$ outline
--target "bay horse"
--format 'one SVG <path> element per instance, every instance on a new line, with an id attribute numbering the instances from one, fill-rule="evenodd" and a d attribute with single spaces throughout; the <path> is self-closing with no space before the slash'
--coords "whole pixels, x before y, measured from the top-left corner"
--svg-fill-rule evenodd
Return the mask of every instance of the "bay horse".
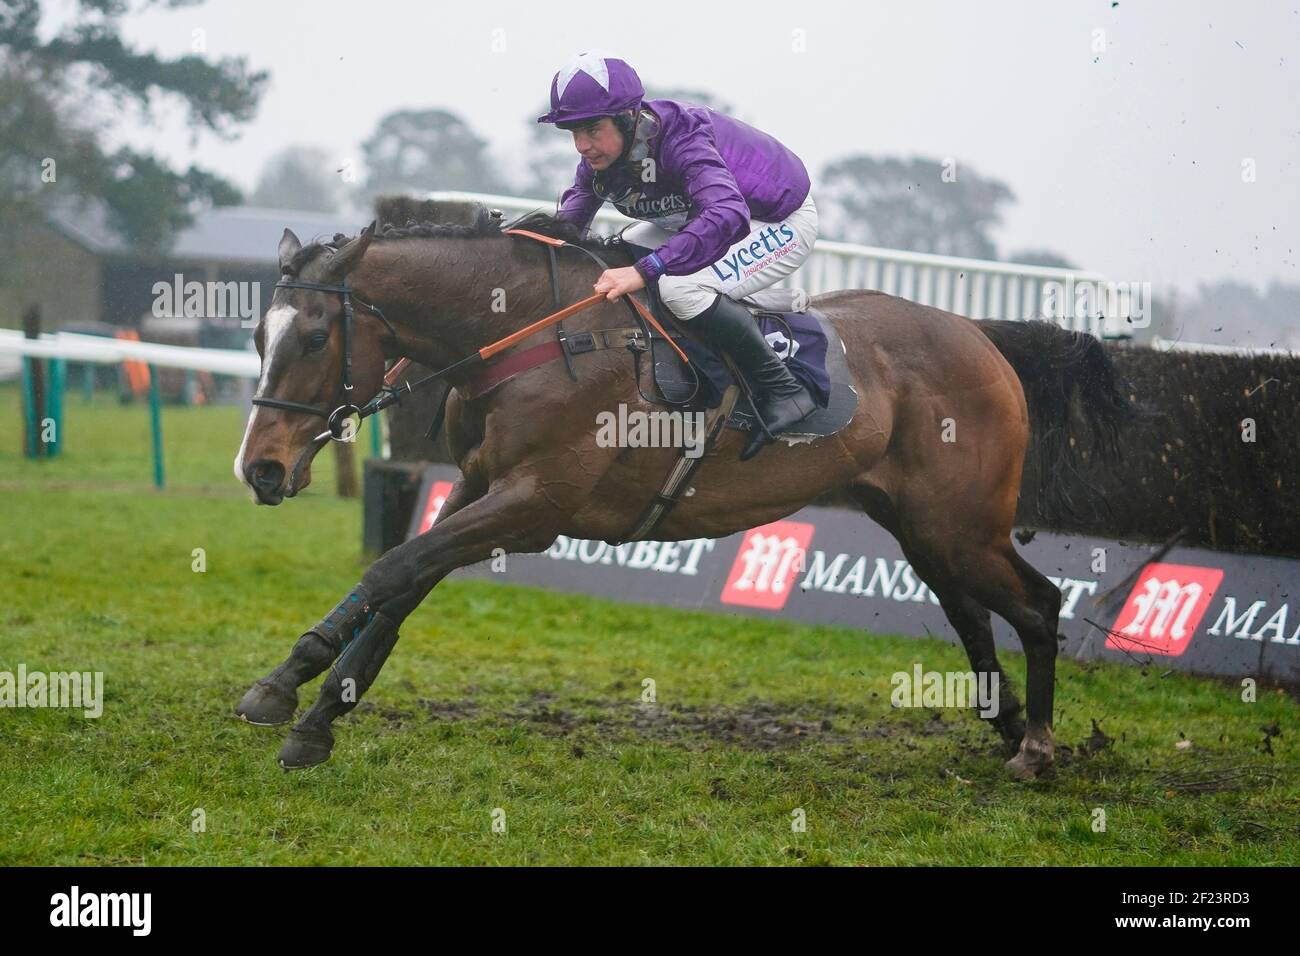
<path id="1" fill-rule="evenodd" d="M 1129 405 L 1099 340 L 1043 321 L 979 321 L 875 291 L 845 290 L 814 296 L 809 304 L 830 318 L 844 343 L 860 405 L 840 433 L 798 445 L 775 442 L 750 463 L 736 460 L 745 433 L 725 430 L 693 478 L 694 494 L 683 498 L 651 536 L 661 541 L 722 537 L 786 517 L 821 495 L 841 490 L 899 541 L 904 555 L 938 599 L 982 681 L 996 675 L 1001 700 L 991 721 L 1011 755 L 1005 766 L 1018 779 L 1033 779 L 1054 763 L 1052 717 L 1061 591 L 1015 551 L 1011 533 L 1032 425 L 1038 472 L 1045 479 L 1076 462 L 1085 445 L 1113 457 Z M 611 348 L 578 356 L 575 383 L 562 361 L 539 365 L 476 397 L 467 397 L 466 374 L 453 371 L 445 418 L 450 450 L 462 473 L 431 529 L 380 556 L 326 619 L 300 637 L 287 660 L 248 690 L 236 713 L 256 725 L 286 724 L 296 714 L 298 686 L 330 669 L 317 700 L 291 729 L 279 755 L 286 770 L 328 760 L 334 743 L 330 723 L 356 706 L 396 642 L 398 626 L 448 573 L 494 555 L 544 551 L 560 535 L 618 543 L 660 488 L 678 449 L 602 447 L 596 437 L 597 413 L 618 407 L 648 412 L 626 351 Z M 260 504 L 275 505 L 308 487 L 313 455 L 331 439 L 319 424 L 336 405 L 352 408 L 381 391 L 386 361 L 404 357 L 436 369 L 452 364 L 551 312 L 552 291 L 546 245 L 505 235 L 497 221 L 480 208 L 472 224 L 423 224 L 304 244 L 287 229 L 278 248 L 282 279 L 254 333 L 262 373 L 234 471 Z M 1024 714 L 995 654 L 990 611 L 1013 626 L 1028 658 Z M 604 251 L 612 266 L 630 264 L 631 254 L 617 243 L 584 237 L 544 213 L 531 213 L 514 225 Z M 589 296 L 599 270 L 586 256 L 558 252 L 560 300 L 569 303 Z M 623 302 L 602 301 L 569 320 L 571 333 L 627 324 Z M 537 333 L 521 345 L 554 340 L 554 333 Z"/>

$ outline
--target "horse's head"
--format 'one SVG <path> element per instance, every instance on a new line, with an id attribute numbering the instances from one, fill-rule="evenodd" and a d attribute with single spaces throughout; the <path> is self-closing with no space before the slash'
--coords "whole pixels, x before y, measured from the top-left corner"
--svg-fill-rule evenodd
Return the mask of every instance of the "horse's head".
<path id="1" fill-rule="evenodd" d="M 360 263 L 374 235 L 374 223 L 355 238 L 338 247 L 308 246 L 305 251 L 294 233 L 286 229 L 277 249 L 282 277 L 253 337 L 262 362 L 253 408 L 234 467 L 236 477 L 250 487 L 257 503 L 275 505 L 299 492 L 311 482 L 311 459 L 330 439 L 330 431 L 347 438 L 352 430 L 343 420 L 348 407 L 363 405 L 380 390 L 386 361 L 382 346 L 386 321 L 352 297 L 352 275 Z M 350 300 L 355 307 L 351 320 L 346 317 L 345 302 Z"/>

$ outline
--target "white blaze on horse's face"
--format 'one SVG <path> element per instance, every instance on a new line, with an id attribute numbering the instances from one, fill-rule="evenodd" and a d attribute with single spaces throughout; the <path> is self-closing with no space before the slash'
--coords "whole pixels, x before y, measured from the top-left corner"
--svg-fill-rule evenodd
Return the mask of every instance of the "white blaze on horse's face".
<path id="1" fill-rule="evenodd" d="M 265 394 L 277 352 L 282 343 L 286 341 L 286 333 L 292 326 L 298 311 L 295 307 L 287 305 L 270 307 L 265 316 L 265 346 L 263 351 L 261 372 L 255 396 L 261 396 Z M 234 463 L 234 472 L 237 479 L 252 489 L 244 472 L 244 459 L 249 439 L 255 429 L 261 406 L 253 405 L 240 448 Z M 253 496 L 256 501 L 255 490 Z"/>

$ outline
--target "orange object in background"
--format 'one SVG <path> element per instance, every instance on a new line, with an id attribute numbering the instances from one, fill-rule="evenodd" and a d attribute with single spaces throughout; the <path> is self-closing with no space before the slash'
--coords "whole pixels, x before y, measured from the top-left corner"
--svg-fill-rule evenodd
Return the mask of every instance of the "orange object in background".
<path id="1" fill-rule="evenodd" d="M 146 363 L 134 360 L 123 360 L 122 366 L 133 395 L 140 398 L 147 394 L 149 386 L 149 371 Z M 115 332 L 115 338 L 133 341 L 140 341 L 140 337 L 137 331 L 129 329 L 120 329 Z"/>
<path id="2" fill-rule="evenodd" d="M 209 404 L 210 400 L 209 396 L 216 394 L 215 380 L 210 372 L 200 371 L 196 376 L 198 385 L 192 396 L 192 404 L 196 406 L 203 406 Z"/>

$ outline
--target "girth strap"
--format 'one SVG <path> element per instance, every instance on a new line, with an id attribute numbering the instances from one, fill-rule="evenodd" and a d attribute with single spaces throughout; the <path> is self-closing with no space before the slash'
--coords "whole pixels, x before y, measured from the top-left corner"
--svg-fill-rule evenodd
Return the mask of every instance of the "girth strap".
<path id="1" fill-rule="evenodd" d="M 693 458 L 687 457 L 684 449 L 668 475 L 663 487 L 644 512 L 631 533 L 622 541 L 639 541 L 650 535 L 675 507 L 687 489 L 687 484 L 702 462 L 705 454 L 714 446 L 737 402 L 740 392 L 739 386 L 732 384 L 725 390 L 720 405 L 706 414 L 705 443 L 700 456 Z"/>

